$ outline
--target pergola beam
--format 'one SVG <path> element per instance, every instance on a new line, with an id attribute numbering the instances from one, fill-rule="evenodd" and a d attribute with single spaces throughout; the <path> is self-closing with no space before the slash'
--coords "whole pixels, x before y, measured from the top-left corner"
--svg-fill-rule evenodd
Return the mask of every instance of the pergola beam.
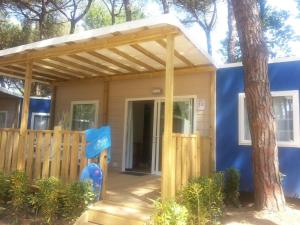
<path id="1" fill-rule="evenodd" d="M 10 56 L 0 58 L 0 66 L 23 62 L 24 63 L 26 58 L 31 60 L 35 59 L 43 59 L 55 57 L 63 55 L 70 55 L 93 50 L 99 50 L 105 48 L 112 48 L 114 47 L 128 44 L 128 45 L 142 42 L 158 40 L 163 39 L 169 34 L 174 34 L 176 35 L 180 33 L 178 28 L 170 26 L 170 27 L 147 29 L 143 29 L 134 33 L 129 33 L 116 36 L 109 36 L 105 38 L 97 39 L 90 39 L 86 41 L 67 45 L 58 46 L 54 48 L 48 48 L 22 54 L 17 54 Z"/>
<path id="2" fill-rule="evenodd" d="M 43 60 L 39 60 L 35 62 L 37 64 L 53 68 L 57 71 L 58 70 L 62 72 L 65 72 L 72 76 L 76 78 L 76 77 L 79 78 L 85 78 L 85 76 L 78 75 L 78 71 L 71 69 L 68 67 L 63 66 L 55 63 L 50 62 L 50 61 Z M 88 76 L 87 74 L 86 76 Z"/>
<path id="3" fill-rule="evenodd" d="M 6 67 L 4 68 L 1 67 L 0 70 L 1 75 L 5 75 L 5 76 L 18 79 L 25 80 L 24 72 L 20 72 L 20 71 L 17 72 L 7 68 Z M 43 84 L 48 84 L 53 81 L 54 81 L 53 79 L 46 77 L 41 78 L 41 76 L 35 76 L 35 74 L 33 74 L 33 78 L 35 78 L 31 80 L 35 82 L 45 83 Z"/>
<path id="4" fill-rule="evenodd" d="M 69 55 L 69 57 L 79 61 L 83 62 L 87 64 L 95 67 L 113 74 L 116 74 L 120 72 L 116 70 L 101 64 L 97 62 L 93 61 L 81 56 L 77 55 Z M 101 74 L 101 71 L 100 72 Z"/>
<path id="5" fill-rule="evenodd" d="M 85 66 L 81 64 L 76 63 L 78 62 L 73 62 L 69 60 L 61 58 L 62 57 L 55 57 L 50 59 L 59 63 L 62 63 L 71 67 L 72 69 L 79 70 L 87 76 L 92 77 L 94 75 L 101 75 L 101 72 L 86 66 Z M 78 73 L 78 71 L 74 72 L 77 73 Z"/>
<path id="6" fill-rule="evenodd" d="M 129 45 L 131 46 L 131 47 L 140 52 L 152 60 L 157 62 L 162 65 L 165 66 L 165 63 L 163 59 L 162 61 L 162 59 L 158 57 L 154 54 L 144 48 L 138 44 Z"/>
<path id="7" fill-rule="evenodd" d="M 176 57 L 177 58 L 187 65 L 188 66 L 194 66 L 194 64 L 187 59 L 187 58 L 182 55 L 176 50 L 174 50 L 174 54 Z M 157 40 L 156 42 L 164 48 L 167 48 L 167 43 L 163 40 Z"/>
<path id="8" fill-rule="evenodd" d="M 126 70 L 129 72 L 134 73 L 136 73 L 140 71 L 136 70 L 133 68 L 121 63 L 118 61 L 110 58 L 95 51 L 90 51 L 85 53 L 89 53 L 87 54 L 92 55 L 94 57 L 107 62 L 113 65 Z"/>
<path id="9" fill-rule="evenodd" d="M 108 76 L 99 77 L 95 77 L 84 79 L 87 80 L 100 80 L 107 81 L 124 80 L 143 79 L 157 77 L 161 77 L 165 75 L 165 70 L 158 70 L 160 71 L 148 72 L 142 72 L 127 74 L 112 75 Z M 204 65 L 200 66 L 183 68 L 179 68 L 175 69 L 174 74 L 177 76 L 188 75 L 200 73 L 209 73 L 215 71 L 216 69 L 214 66 L 210 65 Z M 55 82 L 54 85 L 59 85 L 66 82 L 61 81 L 63 82 Z M 80 79 L 75 79 L 71 81 L 75 81 Z"/>
<path id="10" fill-rule="evenodd" d="M 134 57 L 133 57 L 126 53 L 116 48 L 110 48 L 109 50 L 118 55 L 129 61 L 142 67 L 147 70 L 151 71 L 155 71 L 155 68 L 151 66 L 150 65 L 145 63 L 140 60 L 139 60 Z"/>

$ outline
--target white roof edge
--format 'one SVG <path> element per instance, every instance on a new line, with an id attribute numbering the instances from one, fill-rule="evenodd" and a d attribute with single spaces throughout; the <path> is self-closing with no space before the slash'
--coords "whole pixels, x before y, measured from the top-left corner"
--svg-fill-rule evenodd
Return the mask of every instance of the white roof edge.
<path id="1" fill-rule="evenodd" d="M 30 99 L 34 99 L 45 100 L 51 100 L 51 97 L 50 96 L 46 97 L 32 96 L 31 95 Z"/>
<path id="2" fill-rule="evenodd" d="M 18 98 L 22 98 L 24 97 L 20 94 L 11 92 L 11 91 L 5 88 L 1 87 L 0 88 L 0 92 L 5 93 L 5 94 L 13 96 Z M 30 96 L 30 99 L 36 99 L 47 100 L 51 100 L 51 96 L 45 97 L 34 96 Z"/>
<path id="3" fill-rule="evenodd" d="M 272 59 L 268 62 L 269 64 L 278 63 L 287 62 L 300 61 L 300 57 L 284 57 L 280 58 Z M 238 63 L 234 63 L 222 64 L 217 66 L 218 69 L 226 68 L 239 67 L 243 67 L 242 62 L 236 62 Z"/>
<path id="4" fill-rule="evenodd" d="M 19 98 L 23 98 L 23 96 L 19 94 L 15 93 L 14 93 L 3 87 L 0 87 L 0 92 L 4 93 L 8 95 L 9 95 Z"/>
<path id="5" fill-rule="evenodd" d="M 91 30 L 86 31 L 62 36 L 36 42 L 7 49 L 1 50 L 0 53 L 0 57 L 23 52 L 30 50 L 48 47 L 48 46 L 61 45 L 69 42 L 73 42 L 86 40 L 92 38 L 104 36 L 109 35 L 116 32 L 123 32 L 136 29 L 143 28 L 141 27 L 161 26 L 165 24 L 177 27 L 183 34 L 198 50 L 202 54 L 206 57 L 208 61 L 212 63 L 216 67 L 217 67 L 215 62 L 209 54 L 200 47 L 200 43 L 193 37 L 201 35 L 191 35 L 183 25 L 174 15 L 170 14 L 165 14 L 160 16 L 156 17 L 142 19 L 123 23 Z"/>

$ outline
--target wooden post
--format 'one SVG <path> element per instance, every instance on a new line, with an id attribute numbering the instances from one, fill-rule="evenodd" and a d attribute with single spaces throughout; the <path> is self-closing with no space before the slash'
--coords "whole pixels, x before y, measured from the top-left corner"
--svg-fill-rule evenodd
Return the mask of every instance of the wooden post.
<path id="1" fill-rule="evenodd" d="M 107 125 L 108 123 L 109 106 L 109 85 L 110 87 L 109 81 L 105 81 L 104 83 L 104 87 L 103 104 L 103 122 L 102 120 L 103 125 Z"/>
<path id="2" fill-rule="evenodd" d="M 168 35 L 167 38 L 166 66 L 165 87 L 165 108 L 164 115 L 165 113 L 164 126 L 163 146 L 162 153 L 162 185 L 161 190 L 162 198 L 165 199 L 175 197 L 175 161 L 176 159 L 175 154 L 175 150 L 172 144 L 173 122 L 173 101 L 174 79 L 174 35 Z"/>
<path id="3" fill-rule="evenodd" d="M 17 169 L 20 170 L 24 170 L 25 168 L 25 150 L 24 152 L 25 141 L 28 123 L 28 119 L 29 107 L 31 88 L 32 80 L 32 61 L 28 61 L 26 65 L 26 70 L 24 88 L 24 93 L 22 107 L 21 121 L 20 128 L 20 135 L 18 153 Z"/>

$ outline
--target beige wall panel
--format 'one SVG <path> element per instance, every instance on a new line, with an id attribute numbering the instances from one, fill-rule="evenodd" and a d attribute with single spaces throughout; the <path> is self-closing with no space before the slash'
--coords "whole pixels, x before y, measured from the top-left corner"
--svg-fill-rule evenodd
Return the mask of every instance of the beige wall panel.
<path id="1" fill-rule="evenodd" d="M 2 97 L 4 98 L 0 98 L 0 111 L 7 111 L 7 120 L 6 127 L 9 128 L 17 128 L 18 124 L 18 115 L 19 99 L 17 98 L 9 98 Z"/>
<path id="2" fill-rule="evenodd" d="M 103 104 L 103 82 L 97 81 L 87 80 L 89 81 L 72 82 L 65 85 L 61 85 L 57 87 L 57 93 L 55 108 L 55 125 L 57 125 L 63 120 L 64 114 L 68 119 L 66 121 L 70 120 L 71 116 L 71 101 L 86 101 L 95 100 L 99 102 L 98 116 L 98 120 L 97 125 L 99 126 L 103 117 L 103 109 L 102 111 Z M 69 122 L 65 122 L 66 125 Z"/>
<path id="3" fill-rule="evenodd" d="M 155 78 L 128 80 L 110 81 L 109 114 L 109 123 L 112 129 L 112 163 L 110 164 L 120 170 L 122 165 L 123 145 L 124 129 L 125 107 L 125 100 L 129 98 L 140 98 L 159 97 L 164 96 L 164 90 L 161 95 L 153 95 L 152 92 L 153 88 L 159 88 L 164 89 L 164 76 Z M 209 136 L 209 126 L 210 122 L 209 118 L 210 100 L 210 74 L 199 74 L 197 75 L 175 76 L 175 96 L 182 96 L 193 95 L 197 96 L 196 109 L 200 107 L 197 106 L 200 99 L 204 104 L 204 109 L 196 111 L 196 129 L 202 136 Z M 88 81 L 71 83 L 57 88 L 56 115 L 56 125 L 60 117 L 61 119 L 62 112 L 69 112 L 71 105 L 71 101 L 90 100 L 99 100 L 99 126 L 103 112 L 103 82 L 99 81 Z"/>

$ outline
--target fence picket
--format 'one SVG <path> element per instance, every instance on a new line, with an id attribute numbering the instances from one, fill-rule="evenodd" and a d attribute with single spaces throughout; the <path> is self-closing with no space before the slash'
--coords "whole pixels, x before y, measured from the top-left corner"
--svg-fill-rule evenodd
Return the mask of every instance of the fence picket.
<path id="1" fill-rule="evenodd" d="M 79 138 L 79 133 L 77 132 L 75 132 L 72 137 L 73 138 L 72 143 L 71 157 L 70 166 L 70 181 L 72 181 L 76 180 L 78 173 L 78 156 Z"/>
<path id="2" fill-rule="evenodd" d="M 8 132 L 7 142 L 6 149 L 6 157 L 7 157 L 5 161 L 5 171 L 6 173 L 10 173 L 11 171 L 12 153 L 13 141 L 13 132 Z"/>
<path id="3" fill-rule="evenodd" d="M 44 143 L 43 159 L 42 174 L 42 178 L 46 178 L 49 177 L 49 172 L 50 164 L 49 166 L 50 160 L 51 140 L 52 134 L 50 133 L 45 133 L 44 139 Z"/>
<path id="4" fill-rule="evenodd" d="M 70 157 L 70 139 L 71 137 L 70 132 L 66 131 L 65 130 L 64 135 L 63 150 L 62 159 L 62 163 L 61 176 L 63 180 L 67 182 L 69 181 Z"/>
<path id="5" fill-rule="evenodd" d="M 6 153 L 5 149 L 6 151 L 7 135 L 7 131 L 1 131 L 1 135 L 0 156 L 0 171 L 4 172 L 5 166 L 4 168 L 5 164 L 5 157 Z"/>
<path id="6" fill-rule="evenodd" d="M 36 145 L 35 154 L 34 171 L 34 178 L 37 179 L 41 178 L 41 157 L 42 147 L 44 139 L 43 138 L 43 134 L 42 132 L 38 132 L 36 136 Z"/>
<path id="7" fill-rule="evenodd" d="M 12 155 L 12 163 L 11 168 L 12 166 L 11 170 L 14 171 L 17 169 L 17 159 L 18 155 L 19 141 L 19 132 L 15 131 L 13 134 L 13 145 L 12 152 L 13 150 Z"/>
<path id="8" fill-rule="evenodd" d="M 27 131 L 27 136 L 26 140 L 27 140 L 25 145 L 26 147 L 27 157 L 26 162 L 26 173 L 30 180 L 33 176 L 33 167 L 34 149 L 34 132 L 29 131 L 28 133 Z"/>

